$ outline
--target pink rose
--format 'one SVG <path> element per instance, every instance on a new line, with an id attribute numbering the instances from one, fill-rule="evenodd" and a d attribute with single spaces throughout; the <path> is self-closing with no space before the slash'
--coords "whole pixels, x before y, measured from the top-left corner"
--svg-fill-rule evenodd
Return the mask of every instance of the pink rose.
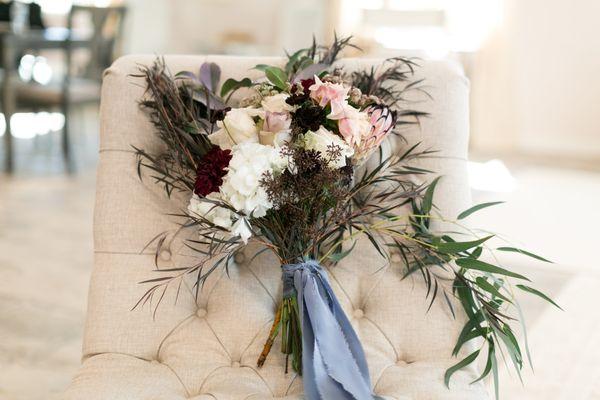
<path id="1" fill-rule="evenodd" d="M 324 107 L 331 102 L 341 102 L 347 98 L 350 88 L 338 83 L 323 82 L 315 75 L 315 83 L 309 87 L 310 93 L 310 97 L 317 102 L 319 106 Z"/>
<path id="2" fill-rule="evenodd" d="M 272 146 L 276 144 L 280 144 L 280 142 L 289 140 L 289 130 L 291 122 L 290 114 L 283 112 L 282 113 L 276 112 L 272 112 L 266 111 L 262 129 L 259 133 L 259 143 Z"/>
<path id="3" fill-rule="evenodd" d="M 266 113 L 264 122 L 262 130 L 274 133 L 289 129 L 291 121 L 289 114 L 287 113 L 271 112 L 267 111 Z"/>
<path id="4" fill-rule="evenodd" d="M 333 120 L 338 120 L 338 128 L 341 135 L 349 145 L 356 147 L 361 143 L 363 136 L 367 135 L 371 127 L 369 118 L 367 113 L 362 112 L 348 104 L 345 100 L 337 100 L 330 103 L 331 105 L 331 112 L 326 118 Z"/>

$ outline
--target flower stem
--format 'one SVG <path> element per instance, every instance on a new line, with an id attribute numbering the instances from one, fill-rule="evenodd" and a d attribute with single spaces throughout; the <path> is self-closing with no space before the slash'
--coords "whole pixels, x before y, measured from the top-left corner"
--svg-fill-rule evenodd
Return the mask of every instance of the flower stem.
<path id="1" fill-rule="evenodd" d="M 261 353 L 258 359 L 257 364 L 258 367 L 262 367 L 265 362 L 268 355 L 271 349 L 275 339 L 277 337 L 278 333 L 281 323 L 281 317 L 282 313 L 283 303 L 278 306 L 278 307 L 269 335 Z"/>

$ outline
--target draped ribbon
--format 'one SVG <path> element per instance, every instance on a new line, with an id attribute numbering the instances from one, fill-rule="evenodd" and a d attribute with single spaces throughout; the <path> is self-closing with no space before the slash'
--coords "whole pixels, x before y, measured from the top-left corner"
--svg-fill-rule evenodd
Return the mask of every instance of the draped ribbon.
<path id="1" fill-rule="evenodd" d="M 326 271 L 313 259 L 301 263 L 283 265 L 283 295 L 285 299 L 297 295 L 302 331 L 302 357 L 304 390 L 307 400 L 383 400 L 372 393 L 369 373 L 364 352 L 360 342 L 348 319 L 344 313 L 330 285 Z"/>

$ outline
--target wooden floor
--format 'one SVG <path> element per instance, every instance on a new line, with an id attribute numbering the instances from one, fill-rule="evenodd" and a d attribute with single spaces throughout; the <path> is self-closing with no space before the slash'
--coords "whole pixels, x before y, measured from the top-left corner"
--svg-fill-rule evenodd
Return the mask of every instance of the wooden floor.
<path id="1" fill-rule="evenodd" d="M 63 174 L 57 135 L 49 135 L 33 140 L 19 140 L 17 175 L 13 177 L 0 176 L 0 400 L 57 399 L 78 367 L 88 284 L 92 263 L 92 222 L 97 136 L 93 120 L 90 128 L 76 138 L 78 174 L 70 177 Z M 471 222 L 473 226 L 486 226 L 556 260 L 556 264 L 546 265 L 509 257 L 505 261 L 513 268 L 532 276 L 540 287 L 553 295 L 566 311 L 560 312 L 530 297 L 523 297 L 523 306 L 528 322 L 536 374 L 525 373 L 525 389 L 515 377 L 509 378 L 504 373 L 501 397 L 505 399 L 535 400 L 600 399 L 600 314 L 597 306 L 600 283 L 600 266 L 595 255 L 600 214 L 600 174 L 520 165 L 513 172 L 517 181 L 516 191 L 506 194 L 474 193 L 477 201 L 506 198 L 510 203 L 483 212 Z"/>
<path id="2" fill-rule="evenodd" d="M 13 178 L 0 174 L 0 400 L 14 400 L 57 399 L 79 366 L 83 322 L 85 314 L 87 292 L 93 257 L 92 234 L 92 219 L 95 183 L 95 170 L 98 141 L 93 109 L 88 127 L 73 138 L 78 173 L 70 178 L 65 175 L 57 134 L 50 134 L 28 140 L 16 140 L 17 170 Z"/>

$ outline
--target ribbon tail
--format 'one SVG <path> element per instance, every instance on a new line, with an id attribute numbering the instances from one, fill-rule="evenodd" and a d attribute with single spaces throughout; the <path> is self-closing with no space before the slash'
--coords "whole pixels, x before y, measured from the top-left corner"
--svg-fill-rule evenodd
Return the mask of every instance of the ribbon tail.
<path id="1" fill-rule="evenodd" d="M 379 398 L 372 394 L 369 374 L 364 352 L 356 334 L 338 302 L 324 272 L 318 265 L 310 264 L 305 268 L 294 270 L 294 283 L 297 293 L 302 326 L 303 354 L 303 376 L 305 396 L 310 400 L 327 400 L 331 399 L 348 400 L 371 400 Z"/>

